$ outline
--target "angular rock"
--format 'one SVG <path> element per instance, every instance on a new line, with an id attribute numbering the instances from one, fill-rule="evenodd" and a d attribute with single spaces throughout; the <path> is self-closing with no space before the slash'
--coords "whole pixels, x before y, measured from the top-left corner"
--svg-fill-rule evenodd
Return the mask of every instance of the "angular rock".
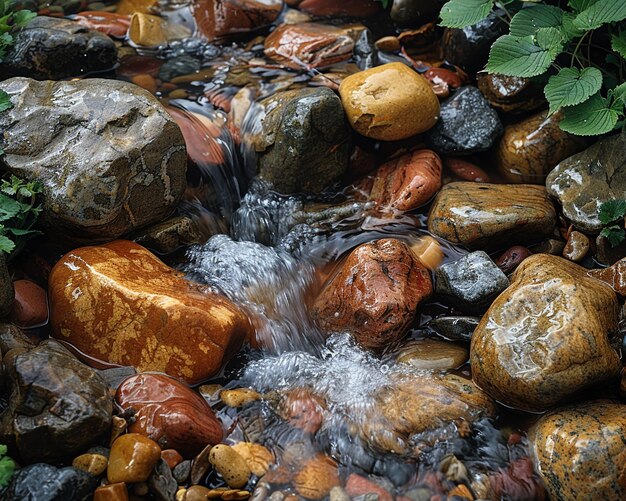
<path id="1" fill-rule="evenodd" d="M 322 331 L 329 335 L 333 332 L 349 332 L 363 347 L 374 350 L 381 350 L 401 337 L 405 329 L 413 319 L 420 302 L 432 293 L 432 284 L 428 270 L 414 256 L 411 250 L 403 242 L 393 239 L 384 239 L 361 245 L 352 251 L 335 276 L 328 282 L 315 301 L 311 315 Z"/>
<path id="2" fill-rule="evenodd" d="M 545 105 L 546 101 L 543 92 L 543 87 L 531 79 L 518 77 L 511 77 L 503 75 L 484 72 L 480 72 L 477 76 L 477 84 L 479 89 L 492 106 L 497 109 L 509 113 L 519 113 L 533 111 L 538 109 Z"/>
<path id="3" fill-rule="evenodd" d="M 400 26 L 417 26 L 436 19 L 445 1 L 446 0 L 394 0 L 390 13 L 391 19 Z"/>
<path id="4" fill-rule="evenodd" d="M 103 363 L 133 366 L 141 371 L 156 371 L 163 372 L 191 383 L 201 382 L 220 370 L 222 364 L 236 352 L 251 330 L 247 318 L 241 310 L 225 298 L 209 292 L 201 285 L 185 280 L 180 273 L 167 266 L 139 245 L 126 241 L 116 241 L 101 246 L 79 248 L 67 254 L 59 261 L 50 274 L 49 289 L 51 308 L 51 324 L 54 337 L 74 347 L 87 363 Z"/>
<path id="5" fill-rule="evenodd" d="M 101 486 L 96 489 L 94 493 L 93 501 L 128 501 L 129 497 L 128 494 L 128 490 L 126 484 L 122 482 L 117 483 L 109 484 Z"/>
<path id="6" fill-rule="evenodd" d="M 610 501 L 617 501 L 626 498 L 626 464 L 624 460 L 626 453 L 626 405 L 607 401 L 592 401 L 556 410 L 542 417 L 531 430 L 532 449 L 536 467 L 546 486 L 551 499 L 559 500 L 576 499 L 600 499 Z"/>
<path id="7" fill-rule="evenodd" d="M 603 226 L 598 216 L 600 206 L 606 201 L 616 199 L 623 199 L 626 192 L 626 133 L 621 133 L 599 141 L 587 149 L 566 159 L 557 165 L 547 176 L 546 185 L 549 193 L 558 199 L 563 209 L 563 213 L 577 229 L 583 232 L 594 233 L 600 232 Z"/>
<path id="8" fill-rule="evenodd" d="M 15 78 L 0 83 L 0 88 L 10 95 L 13 107 L 0 115 L 0 129 L 4 130 L 0 144 L 5 153 L 0 160 L 0 164 L 8 171 L 24 179 L 40 181 L 43 185 L 43 211 L 39 220 L 46 229 L 78 241 L 97 241 L 110 240 L 132 230 L 163 219 L 174 210 L 186 187 L 186 157 L 183 137 L 178 127 L 155 98 L 144 90 L 129 83 L 114 80 L 94 79 L 55 82 L 51 81 L 38 82 L 27 78 Z"/>
<path id="9" fill-rule="evenodd" d="M 582 233 L 575 231 L 571 231 L 563 251 L 563 257 L 575 262 L 580 262 L 585 258 L 590 249 L 590 242 L 588 237 Z"/>
<path id="10" fill-rule="evenodd" d="M 588 275 L 605 283 L 612 287 L 614 291 L 622 297 L 626 297 L 626 258 L 625 258 L 604 269 L 595 269 L 588 272 Z"/>
<path id="11" fill-rule="evenodd" d="M 261 119 L 262 131 L 254 142 L 258 157 L 259 176 L 269 182 L 281 193 L 292 193 L 303 192 L 316 193 L 339 179 L 344 173 L 348 166 L 350 143 L 350 130 L 345 121 L 341 103 L 335 94 L 328 88 L 290 90 L 277 94 L 263 102 L 265 113 Z"/>
<path id="12" fill-rule="evenodd" d="M 181 248 L 201 243 L 206 239 L 203 237 L 201 229 L 194 219 L 186 216 L 176 216 L 147 228 L 135 234 L 133 239 L 136 243 L 149 248 L 160 254 L 169 254 Z"/>
<path id="13" fill-rule="evenodd" d="M 16 472 L 3 498 L 9 500 L 64 501 L 85 501 L 90 500 L 97 485 L 97 478 L 84 471 L 69 467 L 59 468 L 45 463 L 37 463 L 24 467 Z"/>
<path id="14" fill-rule="evenodd" d="M 470 341 L 474 331 L 480 321 L 480 317 L 466 316 L 442 316 L 431 320 L 426 324 L 427 328 L 443 338 L 453 341 Z"/>
<path id="15" fill-rule="evenodd" d="M 609 337 L 617 331 L 618 303 L 615 294 L 608 286 L 587 276 L 585 269 L 564 259 L 546 254 L 536 254 L 525 259 L 512 276 L 511 286 L 494 301 L 472 336 L 471 353 L 472 374 L 475 382 L 493 397 L 507 405 L 530 411 L 543 411 L 571 397 L 577 392 L 609 380 L 618 378 L 621 367 L 618 355 L 609 343 Z"/>
<path id="16" fill-rule="evenodd" d="M 482 249 L 489 250 L 516 243 L 524 244 L 536 241 L 551 235 L 556 225 L 556 211 L 544 187 L 532 185 L 507 185 L 464 182 L 454 182 L 444 186 L 433 201 L 428 219 L 428 231 L 453 243 L 461 244 L 471 249 Z"/>
<path id="17" fill-rule="evenodd" d="M 503 131 L 503 127 L 497 114 L 476 87 L 467 86 L 460 89 L 441 105 L 440 118 L 437 124 L 428 132 L 427 141 L 432 148 L 442 154 L 468 155 L 489 150 Z"/>
<path id="18" fill-rule="evenodd" d="M 17 32 L 14 43 L 9 49 L 0 66 L 0 77 L 4 79 L 16 76 L 25 76 L 42 80 L 56 80 L 68 77 L 82 76 L 87 73 L 112 69 L 117 60 L 117 49 L 113 41 L 105 35 L 69 20 L 40 16 L 34 19 L 24 28 Z"/>
<path id="19" fill-rule="evenodd" d="M 112 410 L 112 401 L 106 384 L 94 370 L 81 363 L 56 341 L 46 340 L 30 351 L 14 350 L 5 355 L 3 360 L 9 382 L 9 404 L 0 416 L 0 442 L 6 444 L 12 444 L 25 462 L 46 461 L 58 461 L 75 455 L 97 440 L 109 429 Z"/>

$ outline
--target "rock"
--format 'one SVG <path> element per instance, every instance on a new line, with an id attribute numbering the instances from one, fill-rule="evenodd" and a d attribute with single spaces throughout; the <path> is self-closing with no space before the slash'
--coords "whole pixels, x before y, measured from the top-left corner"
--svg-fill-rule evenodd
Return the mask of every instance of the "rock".
<path id="1" fill-rule="evenodd" d="M 223 434 L 221 424 L 208 404 L 196 393 L 176 380 L 160 374 L 140 374 L 126 379 L 119 387 L 116 394 L 116 403 L 124 410 L 133 409 L 135 420 L 128 428 L 129 432 L 142 434 L 153 440 L 163 449 L 174 449 L 187 458 L 193 457 L 208 444 L 214 445 L 221 442 Z"/>
<path id="2" fill-rule="evenodd" d="M 596 250 L 594 258 L 600 264 L 607 266 L 614 264 L 626 256 L 626 240 L 614 247 L 610 243 L 608 239 L 602 235 L 598 235 L 595 240 L 596 246 Z M 564 243 L 562 249 L 564 247 Z"/>
<path id="3" fill-rule="evenodd" d="M 143 13 L 135 12 L 131 17 L 128 33 L 129 40 L 136 46 L 147 48 L 156 48 L 167 44 L 168 38 L 165 29 L 166 23 L 161 17 Z"/>
<path id="4" fill-rule="evenodd" d="M 336 463 L 323 454 L 319 454 L 311 459 L 307 460 L 293 478 L 293 484 L 297 492 L 303 497 L 310 500 L 320 500 L 328 496 L 332 488 L 340 485 L 339 475 Z"/>
<path id="5" fill-rule="evenodd" d="M 49 289 L 51 308 L 51 325 L 54 337 L 72 346 L 89 363 L 99 360 L 110 364 L 129 365 L 140 371 L 158 371 L 180 378 L 191 384 L 201 382 L 219 371 L 223 363 L 237 351 L 252 329 L 244 313 L 226 298 L 207 291 L 206 287 L 186 280 L 181 273 L 169 268 L 141 246 L 128 241 L 119 240 L 101 246 L 83 247 L 66 254 L 56 265 L 50 274 Z"/>
<path id="6" fill-rule="evenodd" d="M 341 486 L 336 486 L 331 489 L 331 490 L 329 494 L 329 500 L 332 501 L 351 501 L 351 498 Z"/>
<path id="7" fill-rule="evenodd" d="M 549 238 L 541 242 L 533 247 L 533 253 L 540 254 L 542 253 L 561 256 L 564 249 L 566 242 L 562 240 L 558 240 L 553 238 Z"/>
<path id="8" fill-rule="evenodd" d="M 282 24 L 265 39 L 264 46 L 264 52 L 267 57 L 289 68 L 300 70 L 307 70 L 313 68 L 321 68 L 333 65 L 349 59 L 352 55 L 354 47 L 354 41 L 345 30 L 334 26 L 308 22 L 293 24 Z"/>
<path id="9" fill-rule="evenodd" d="M 488 183 L 491 181 L 489 175 L 481 168 L 467 161 L 460 158 L 455 158 L 447 157 L 444 161 L 445 168 L 455 177 L 462 181 L 466 181 Z"/>
<path id="10" fill-rule="evenodd" d="M 380 206 L 401 211 L 410 211 L 426 204 L 436 193 L 441 188 L 442 178 L 441 160 L 436 153 L 428 150 L 418 150 L 385 163 L 376 171 L 370 196 Z"/>
<path id="11" fill-rule="evenodd" d="M 275 461 L 273 454 L 265 447 L 259 444 L 248 442 L 240 442 L 232 446 L 232 449 L 242 457 L 253 475 L 260 477 L 264 476 Z"/>
<path id="12" fill-rule="evenodd" d="M 197 72 L 201 69 L 201 64 L 198 59 L 186 54 L 184 54 L 168 60 L 159 68 L 158 73 L 159 79 L 168 82 L 177 77 L 182 75 L 193 74 Z"/>
<path id="13" fill-rule="evenodd" d="M 563 209 L 563 213 L 579 231 L 596 234 L 604 227 L 598 216 L 600 206 L 606 201 L 616 199 L 622 199 L 626 190 L 626 133 L 621 133 L 599 141 L 587 149 L 566 159 L 557 165 L 547 176 L 546 185 L 549 193 L 558 199 Z"/>
<path id="14" fill-rule="evenodd" d="M 128 501 L 129 499 L 127 488 L 125 483 L 121 482 L 115 483 L 101 486 L 96 489 L 94 493 L 93 501 Z"/>
<path id="15" fill-rule="evenodd" d="M 556 410 L 542 417 L 531 430 L 532 450 L 537 469 L 545 484 L 551 499 L 559 500 L 572 499 L 587 499 L 620 500 L 626 498 L 626 465 L 623 459 L 626 454 L 626 405 L 604 401 L 593 401 Z"/>
<path id="16" fill-rule="evenodd" d="M 247 483 L 251 475 L 251 471 L 243 457 L 227 444 L 220 444 L 213 447 L 209 455 L 209 459 L 217 471 L 224 479 L 230 488 L 243 488 Z"/>
<path id="17" fill-rule="evenodd" d="M 546 176 L 558 163 L 584 148 L 587 140 L 579 136 L 575 136 L 561 130 L 559 124 L 562 115 L 558 113 L 547 117 L 547 111 L 543 111 L 517 123 L 507 126 L 503 136 L 496 150 L 496 161 L 498 170 L 507 181 L 513 183 L 521 183 L 544 184 Z"/>
<path id="18" fill-rule="evenodd" d="M 161 459 L 167 463 L 168 467 L 172 470 L 179 464 L 183 461 L 183 457 L 174 449 L 166 449 L 161 451 Z"/>
<path id="19" fill-rule="evenodd" d="M 192 464 L 191 460 L 185 460 L 179 464 L 174 468 L 172 472 L 175 479 L 177 483 L 182 484 L 186 483 L 187 479 L 188 479 L 191 472 L 191 468 Z"/>
<path id="20" fill-rule="evenodd" d="M 307 388 L 296 388 L 286 394 L 279 408 L 279 415 L 293 427 L 302 430 L 307 433 L 314 434 L 320 429 L 324 421 L 325 412 L 327 405 L 324 399 Z"/>
<path id="21" fill-rule="evenodd" d="M 8 323 L 0 323 L 0 356 L 4 356 L 11 350 L 16 349 L 22 351 L 28 351 L 35 346 L 32 342 L 19 328 L 12 324 Z"/>
<path id="22" fill-rule="evenodd" d="M 417 26 L 436 19 L 445 1 L 446 0 L 394 0 L 390 13 L 391 19 L 400 26 Z"/>
<path id="23" fill-rule="evenodd" d="M 135 234 L 133 239 L 136 243 L 149 248 L 161 254 L 170 254 L 183 247 L 187 247 L 196 244 L 203 243 L 204 239 L 200 228 L 192 218 L 185 216 L 175 216 L 162 222 L 158 223 Z"/>
<path id="24" fill-rule="evenodd" d="M 101 11 L 83 11 L 73 17 L 73 21 L 85 27 L 115 38 L 122 39 L 126 37 L 130 23 L 129 16 L 116 13 Z"/>
<path id="25" fill-rule="evenodd" d="M 362 476 L 355 473 L 351 473 L 347 480 L 346 487 L 346 493 L 353 499 L 358 496 L 362 496 L 370 494 L 375 494 L 377 501 L 393 501 L 394 497 L 384 488 Z"/>
<path id="26" fill-rule="evenodd" d="M 10 316 L 11 321 L 20 328 L 31 328 L 40 326 L 44 324 L 48 321 L 48 303 L 46 291 L 38 285 L 29 280 L 17 280 L 13 283 L 15 292 L 15 298 Z"/>
<path id="27" fill-rule="evenodd" d="M 617 330 L 618 304 L 614 292 L 604 284 L 587 276 L 585 269 L 564 259 L 546 254 L 536 254 L 525 259 L 512 276 L 510 287 L 496 299 L 473 334 L 470 358 L 474 381 L 493 397 L 509 406 L 532 411 L 542 411 L 567 399 L 577 392 L 609 380 L 618 378 L 621 366 L 618 355 L 609 343 L 609 337 Z"/>
<path id="28" fill-rule="evenodd" d="M 464 245 L 471 249 L 481 249 L 488 250 L 500 248 L 504 245 L 531 243 L 551 235 L 556 225 L 557 220 L 554 207 L 544 187 L 532 185 L 508 185 L 462 182 L 454 182 L 444 186 L 433 201 L 428 218 L 428 231 L 453 243 Z"/>
<path id="29" fill-rule="evenodd" d="M 273 185 L 275 189 L 284 194 L 303 192 L 316 193 L 339 179 L 348 167 L 350 144 L 350 130 L 345 121 L 341 103 L 335 94 L 328 88 L 311 88 L 283 92 L 276 94 L 263 102 L 265 112 L 261 119 L 262 123 L 262 131 L 254 143 L 258 156 L 259 176 Z"/>
<path id="30" fill-rule="evenodd" d="M 227 406 L 237 408 L 242 407 L 251 402 L 262 399 L 262 395 L 252 389 L 246 388 L 238 388 L 236 389 L 220 391 L 220 398 Z"/>
<path id="31" fill-rule="evenodd" d="M 192 7 L 193 16 L 196 22 L 197 31 L 210 42 L 214 40 L 226 38 L 251 32 L 267 27 L 277 19 L 283 7 L 283 0 L 198 0 L 193 2 Z"/>
<path id="32" fill-rule="evenodd" d="M 563 256 L 571 261 L 578 262 L 582 261 L 586 256 L 590 248 L 590 242 L 587 236 L 577 231 L 572 231 L 563 250 Z"/>
<path id="33" fill-rule="evenodd" d="M 40 16 L 31 21 L 14 35 L 15 40 L 8 50 L 0 68 L 0 78 L 5 79 L 16 76 L 25 76 L 42 80 L 56 80 L 68 77 L 77 77 L 89 73 L 112 69 L 117 60 L 117 50 L 113 41 L 105 35 L 69 20 Z"/>
<path id="34" fill-rule="evenodd" d="M 432 339 L 424 339 L 416 341 L 410 341 L 404 344 L 396 355 L 397 362 L 409 365 L 418 370 L 444 370 L 455 369 L 463 365 L 468 359 L 469 352 L 465 347 L 445 341 L 440 341 Z"/>
<path id="35" fill-rule="evenodd" d="M 519 113 L 533 111 L 538 109 L 545 105 L 546 101 L 543 92 L 543 87 L 533 80 L 528 78 L 514 77 L 484 72 L 477 73 L 477 84 L 479 89 L 492 106 L 497 109 L 507 113 Z"/>
<path id="36" fill-rule="evenodd" d="M 339 88 L 341 99 L 349 122 L 358 133 L 374 139 L 389 141 L 404 139 L 426 131 L 435 125 L 439 117 L 439 102 L 426 79 L 402 63 L 390 63 L 348 76 L 342 82 Z"/>
<path id="37" fill-rule="evenodd" d="M 375 41 L 375 47 L 379 50 L 387 52 L 394 52 L 400 50 L 401 48 L 400 40 L 395 36 L 385 36 Z"/>
<path id="38" fill-rule="evenodd" d="M 435 292 L 446 297 L 461 309 L 469 312 L 482 313 L 491 303 L 509 284 L 507 277 L 484 251 L 475 251 L 453 262 L 447 263 L 437 269 L 435 275 Z"/>
<path id="39" fill-rule="evenodd" d="M 135 433 L 129 433 L 118 437 L 112 445 L 107 470 L 107 478 L 110 483 L 124 482 L 129 483 L 143 482 L 147 480 L 160 457 L 161 449 L 154 441 L 142 435 Z"/>
<path id="40" fill-rule="evenodd" d="M 411 249 L 415 257 L 416 257 L 431 271 L 435 270 L 442 262 L 444 258 L 444 254 L 440 242 L 431 236 L 425 235 L 411 245 Z"/>
<path id="41" fill-rule="evenodd" d="M 201 483 L 208 473 L 212 468 L 209 458 L 210 453 L 212 449 L 213 445 L 207 445 L 192 461 L 188 474 L 191 484 L 194 485 Z M 182 474 L 184 472 L 178 472 Z"/>
<path id="42" fill-rule="evenodd" d="M 318 16 L 345 17 L 354 17 L 361 18 L 370 17 L 380 12 L 381 8 L 381 4 L 375 0 L 343 0 L 341 3 L 334 0 L 304 0 L 297 5 L 299 10 Z"/>
<path id="43" fill-rule="evenodd" d="M 470 341 L 473 333 L 480 320 L 480 317 L 466 316 L 443 316 L 432 319 L 427 325 L 428 329 L 445 339 L 453 341 Z"/>
<path id="44" fill-rule="evenodd" d="M 107 386 L 94 370 L 81 363 L 56 341 L 46 340 L 29 351 L 13 350 L 4 356 L 3 363 L 6 369 L 5 376 L 8 380 L 10 397 L 7 407 L 0 416 L 0 442 L 14 447 L 25 462 L 63 460 L 83 450 L 104 435 L 110 426 L 112 403 Z"/>
<path id="45" fill-rule="evenodd" d="M 595 269 L 588 272 L 588 275 L 609 285 L 618 294 L 622 297 L 626 297 L 626 259 L 622 259 L 611 266 L 603 269 Z"/>
<path id="46" fill-rule="evenodd" d="M 175 123 L 151 94 L 127 82 L 99 79 L 55 82 L 51 81 L 39 82 L 24 78 L 15 78 L 0 83 L 0 88 L 10 94 L 13 107 L 0 115 L 0 127 L 4 132 L 0 140 L 0 146 L 5 152 L 0 161 L 4 168 L 23 179 L 40 181 L 43 185 L 43 210 L 39 220 L 43 227 L 55 235 L 67 236 L 77 241 L 108 241 L 134 229 L 162 220 L 174 210 L 186 186 L 186 157 L 183 137 Z M 94 108 L 102 111 L 94 114 Z"/>
<path id="47" fill-rule="evenodd" d="M 186 491 L 184 496 L 183 501 L 204 501 L 208 499 L 208 494 L 212 491 L 204 486 L 194 485 L 189 487 Z"/>
<path id="48" fill-rule="evenodd" d="M 327 334 L 334 332 L 349 332 L 363 347 L 374 350 L 381 350 L 401 337 L 409 323 L 413 320 L 418 304 L 433 291 L 429 271 L 414 257 L 410 249 L 403 242 L 393 239 L 383 239 L 361 245 L 351 252 L 336 274 L 325 286 L 315 301 L 311 314 L 320 329 Z"/>
<path id="49" fill-rule="evenodd" d="M 494 263 L 506 274 L 512 273 L 523 261 L 523 260 L 532 255 L 531 251 L 525 247 L 521 246 L 512 246 L 503 253 L 500 256 Z"/>
<path id="50" fill-rule="evenodd" d="M 95 477 L 99 477 L 107 469 L 108 459 L 107 457 L 100 454 L 90 453 L 83 454 L 75 458 L 72 463 L 72 466 L 77 469 L 85 471 Z"/>
<path id="51" fill-rule="evenodd" d="M 173 476 L 172 471 L 166 462 L 160 459 L 157 463 L 148 480 L 145 493 L 152 492 L 158 501 L 170 501 L 175 498 L 178 487 L 177 483 Z"/>
<path id="52" fill-rule="evenodd" d="M 13 283 L 6 262 L 6 254 L 0 252 L 0 318 L 6 317 L 11 311 L 15 295 Z"/>
<path id="53" fill-rule="evenodd" d="M 97 484 L 97 479 L 86 472 L 70 467 L 58 468 L 49 464 L 35 463 L 20 469 L 16 472 L 5 494 L 3 499 L 12 500 L 55 501 L 66 501 L 70 500 L 83 501 L 90 499 Z"/>
<path id="54" fill-rule="evenodd" d="M 497 114 L 491 107 L 479 90 L 475 87 L 465 86 L 458 90 L 448 99 L 441 104 L 440 118 L 436 125 L 428 132 L 427 143 L 438 152 L 442 154 L 467 155 L 487 151 L 503 133 L 503 127 Z"/>

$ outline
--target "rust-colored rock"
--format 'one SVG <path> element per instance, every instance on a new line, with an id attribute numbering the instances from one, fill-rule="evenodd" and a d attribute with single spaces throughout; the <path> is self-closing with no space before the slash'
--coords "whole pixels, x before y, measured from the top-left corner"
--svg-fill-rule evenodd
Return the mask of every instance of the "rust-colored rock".
<path id="1" fill-rule="evenodd" d="M 409 211 L 426 204 L 436 193 L 441 188 L 442 180 L 442 165 L 441 160 L 435 152 L 428 150 L 419 150 L 384 163 L 376 172 L 370 197 L 382 206 L 402 211 Z"/>
<path id="2" fill-rule="evenodd" d="M 571 231 L 566 244 L 563 250 L 563 257 L 564 257 L 574 262 L 580 262 L 585 258 L 590 248 L 590 240 L 586 235 L 577 231 Z"/>
<path id="3" fill-rule="evenodd" d="M 512 77 L 484 72 L 480 72 L 477 76 L 477 81 L 478 87 L 482 93 L 492 106 L 505 112 L 526 112 L 538 109 L 545 105 L 545 98 L 543 92 L 543 87 L 532 80 L 527 78 L 516 77 Z"/>
<path id="4" fill-rule="evenodd" d="M 626 257 L 607 268 L 601 269 L 595 269 L 588 272 L 588 275 L 596 279 L 604 282 L 613 288 L 614 291 L 622 297 L 626 297 Z"/>
<path id="5" fill-rule="evenodd" d="M 293 426 L 302 430 L 308 433 L 314 434 L 319 430 L 323 422 L 326 405 L 323 399 L 306 388 L 298 388 L 287 393 L 283 402 L 281 402 L 281 416 Z"/>
<path id="6" fill-rule="evenodd" d="M 139 374 L 128 378 L 119 386 L 116 395 L 116 402 L 124 410 L 131 409 L 135 411 L 135 420 L 129 427 L 130 432 L 142 434 L 155 441 L 164 449 L 174 449 L 187 458 L 193 457 L 208 444 L 214 445 L 220 442 L 223 434 L 221 425 L 210 407 L 202 397 L 178 381 L 160 374 Z"/>
<path id="7" fill-rule="evenodd" d="M 445 168 L 454 176 L 460 180 L 465 181 L 488 183 L 490 182 L 490 177 L 483 169 L 464 159 L 451 157 L 447 157 L 444 161 Z"/>
<path id="8" fill-rule="evenodd" d="M 128 501 L 129 499 L 127 488 L 125 483 L 119 482 L 98 487 L 94 493 L 93 501 Z"/>
<path id="9" fill-rule="evenodd" d="M 521 246 L 513 246 L 505 251 L 494 263 L 506 274 L 512 273 L 522 262 L 523 260 L 532 255 L 531 251 L 525 247 Z"/>
<path id="10" fill-rule="evenodd" d="M 15 296 L 10 315 L 10 320 L 16 325 L 22 328 L 29 328 L 39 326 L 45 324 L 48 319 L 48 301 L 46 291 L 40 286 L 29 280 L 17 280 L 13 283 L 15 292 Z"/>
<path id="11" fill-rule="evenodd" d="M 125 38 L 130 25 L 130 20 L 129 16 L 115 13 L 100 11 L 86 11 L 77 14 L 74 18 L 75 21 L 89 29 L 93 29 L 112 37 L 119 38 Z"/>
<path id="12" fill-rule="evenodd" d="M 428 271 L 423 264 L 416 259 L 407 245 L 396 239 L 381 239 L 358 247 L 349 255 L 337 273 L 326 285 L 314 303 L 312 315 L 319 327 L 327 334 L 334 332 L 349 332 L 363 346 L 369 349 L 380 350 L 401 337 L 409 323 L 413 320 L 417 306 L 426 297 L 432 293 L 432 282 Z"/>
<path id="13" fill-rule="evenodd" d="M 183 457 L 176 450 L 172 449 L 165 449 L 167 450 L 162 450 L 161 455 L 161 459 L 166 462 L 170 469 L 172 470 L 179 464 L 183 461 Z"/>
<path id="14" fill-rule="evenodd" d="M 381 3 L 375 0 L 303 0 L 298 6 L 299 10 L 318 16 L 349 17 L 354 17 L 363 18 L 372 16 L 380 12 L 381 8 Z"/>
<path id="15" fill-rule="evenodd" d="M 134 433 L 130 433 L 121 436 L 114 442 L 111 448 L 107 470 L 107 478 L 110 483 L 116 483 L 121 482 L 130 483 L 143 482 L 147 480 L 160 457 L 161 450 L 155 442 L 142 435 Z"/>
<path id="16" fill-rule="evenodd" d="M 88 363 L 104 362 L 109 364 L 130 365 L 141 371 L 159 371 L 183 379 L 189 383 L 201 382 L 219 371 L 224 361 L 235 353 L 251 330 L 248 320 L 241 310 L 225 298 L 208 292 L 204 287 L 184 279 L 182 274 L 170 268 L 141 246 L 128 241 L 119 240 L 104 245 L 83 247 L 66 254 L 56 265 L 50 274 L 49 287 L 53 336 L 74 347 Z"/>
<path id="17" fill-rule="evenodd" d="M 333 487 L 340 485 L 339 475 L 336 463 L 325 455 L 319 454 L 319 455 L 305 462 L 293 479 L 293 484 L 298 494 L 307 499 L 313 500 L 317 500 L 325 498 Z"/>

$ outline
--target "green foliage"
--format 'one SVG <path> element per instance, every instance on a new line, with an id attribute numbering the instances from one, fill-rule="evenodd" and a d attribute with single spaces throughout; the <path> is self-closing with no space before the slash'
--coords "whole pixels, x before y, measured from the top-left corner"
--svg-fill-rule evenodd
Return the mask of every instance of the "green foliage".
<path id="1" fill-rule="evenodd" d="M 386 9 L 390 4 L 391 6 L 392 0 L 376 0 L 380 2 L 381 2 L 382 6 Z"/>
<path id="2" fill-rule="evenodd" d="M 26 26 L 37 14 L 25 9 L 14 12 L 11 6 L 7 5 L 6 0 L 0 0 L 0 62 L 3 61 L 7 51 L 14 41 L 12 33 Z"/>
<path id="3" fill-rule="evenodd" d="M 617 246 L 626 239 L 626 232 L 620 227 L 616 225 L 611 226 L 603 228 L 600 235 L 608 239 L 608 240 L 612 248 Z"/>
<path id="4" fill-rule="evenodd" d="M 511 35 L 504 35 L 497 40 L 491 47 L 489 62 L 489 71 L 509 75 L 516 72 L 516 76 L 525 77 L 531 77 L 539 75 L 545 72 L 550 66 L 555 59 L 556 55 L 548 49 L 545 49 L 539 46 L 535 36 L 516 37 Z"/>
<path id="5" fill-rule="evenodd" d="M 444 4 L 440 13 L 442 21 L 442 25 L 453 28 L 460 28 L 478 23 L 488 15 L 494 6 L 494 0 L 451 0 Z"/>
<path id="6" fill-rule="evenodd" d="M 557 75 L 551 76 L 545 87 L 544 92 L 547 99 L 550 104 L 549 114 L 552 114 L 562 107 L 578 105 L 589 99 L 593 95 L 600 91 L 602 84 L 602 72 L 596 68 L 588 67 L 581 70 L 572 66 L 572 68 L 562 68 Z"/>
<path id="7" fill-rule="evenodd" d="M 42 185 L 37 182 L 25 182 L 15 176 L 11 176 L 10 180 L 4 180 L 0 186 L 0 251 L 9 254 L 13 257 L 19 253 L 27 241 L 40 232 L 33 228 L 41 212 L 41 205 L 37 205 L 37 196 L 42 192 Z"/>
<path id="8" fill-rule="evenodd" d="M 601 222 L 605 226 L 600 233 L 600 235 L 607 238 L 612 247 L 615 247 L 626 239 L 626 232 L 623 227 L 623 220 L 626 213 L 626 200 L 611 200 L 603 203 L 600 207 L 598 216 Z M 621 220 L 621 226 L 615 223 Z"/>
<path id="9" fill-rule="evenodd" d="M 7 452 L 7 448 L 6 445 L 0 445 L 0 487 L 2 488 L 6 487 L 9 483 L 12 477 L 16 467 L 15 463 L 10 457 L 6 456 Z"/>

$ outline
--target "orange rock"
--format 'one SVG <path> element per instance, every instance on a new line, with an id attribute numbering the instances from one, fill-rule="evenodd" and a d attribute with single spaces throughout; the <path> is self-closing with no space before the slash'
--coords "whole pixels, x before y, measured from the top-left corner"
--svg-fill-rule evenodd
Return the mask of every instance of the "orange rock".
<path id="1" fill-rule="evenodd" d="M 129 499 L 127 488 L 124 482 L 120 482 L 98 487 L 94 493 L 93 501 L 128 501 Z"/>
<path id="2" fill-rule="evenodd" d="M 294 477 L 293 484 L 298 494 L 305 498 L 315 500 L 325 498 L 333 487 L 340 485 L 339 476 L 337 466 L 332 460 L 322 454 L 320 454 L 315 457 L 305 462 L 300 470 Z"/>
<path id="3" fill-rule="evenodd" d="M 105 362 L 109 364 L 130 365 L 141 371 L 158 371 L 180 378 L 191 384 L 201 382 L 219 371 L 223 363 L 238 350 L 251 329 L 248 320 L 242 311 L 227 299 L 207 291 L 204 287 L 184 279 L 182 274 L 168 267 L 143 247 L 128 241 L 118 240 L 104 245 L 83 247 L 66 254 L 56 265 L 50 274 L 49 289 L 51 308 L 51 324 L 54 337 L 74 347 L 87 363 Z"/>
<path id="4" fill-rule="evenodd" d="M 463 181 L 490 183 L 490 177 L 483 169 L 465 160 L 458 158 L 446 158 L 444 161 L 445 168 L 453 175 Z"/>
<path id="5" fill-rule="evenodd" d="M 161 458 L 165 461 L 172 470 L 181 462 L 183 461 L 183 457 L 174 449 L 165 449 L 167 450 L 162 450 L 161 454 Z"/>
<path id="6" fill-rule="evenodd" d="M 155 79 L 151 75 L 145 74 L 139 74 L 141 75 L 136 75 L 131 78 L 131 80 L 134 84 L 139 86 L 145 89 L 151 93 L 156 95 L 157 87 L 157 83 Z"/>
<path id="7" fill-rule="evenodd" d="M 39 326 L 47 322 L 48 318 L 48 303 L 46 291 L 40 286 L 29 280 L 16 280 L 14 283 L 15 296 L 10 317 L 11 321 L 19 327 L 26 328 Z"/>
<path id="8" fill-rule="evenodd" d="M 317 432 L 321 426 L 324 419 L 325 403 L 322 398 L 305 388 L 297 388 L 288 393 L 285 400 L 282 404 L 282 413 L 291 425 L 304 431 L 313 434 Z"/>

